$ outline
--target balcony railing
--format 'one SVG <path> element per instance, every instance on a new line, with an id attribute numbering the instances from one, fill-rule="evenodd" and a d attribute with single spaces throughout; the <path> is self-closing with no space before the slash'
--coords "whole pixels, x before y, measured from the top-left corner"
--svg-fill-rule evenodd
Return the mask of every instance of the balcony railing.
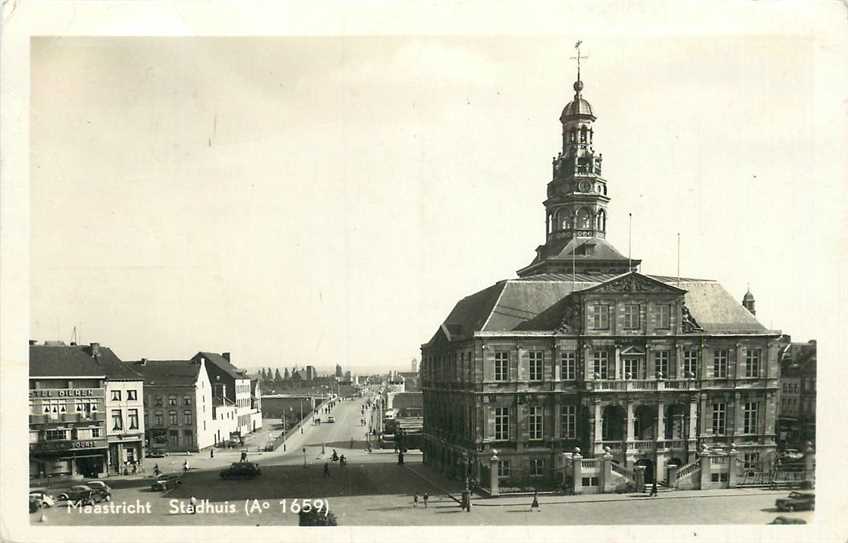
<path id="1" fill-rule="evenodd" d="M 99 413 L 93 413 L 87 416 L 81 413 L 70 413 L 60 414 L 57 416 L 53 416 L 45 414 L 29 414 L 29 424 L 44 424 L 73 423 L 100 422 L 104 421 L 104 414 L 97 412 Z"/>
<path id="2" fill-rule="evenodd" d="M 682 439 L 678 438 L 676 439 L 646 440 L 618 441 L 610 440 L 601 441 L 599 444 L 602 448 L 609 448 L 612 453 L 621 452 L 624 446 L 629 450 L 634 450 L 639 449 L 646 450 L 650 450 L 666 448 L 672 448 L 681 449 L 686 447 L 686 441 Z"/>

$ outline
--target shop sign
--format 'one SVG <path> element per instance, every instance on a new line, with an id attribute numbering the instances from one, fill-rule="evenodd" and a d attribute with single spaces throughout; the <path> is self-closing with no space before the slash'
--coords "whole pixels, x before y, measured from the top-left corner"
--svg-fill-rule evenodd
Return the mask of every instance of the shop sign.
<path id="1" fill-rule="evenodd" d="M 94 448 L 105 448 L 107 443 L 103 440 L 65 440 L 61 441 L 48 441 L 30 444 L 32 448 L 42 450 L 82 450 Z"/>
<path id="2" fill-rule="evenodd" d="M 69 397 L 73 398 L 80 397 L 99 397 L 103 396 L 103 389 L 81 388 L 77 389 L 35 389 L 29 391 L 30 398 L 48 397 L 53 398 L 62 397 L 60 398 Z"/>

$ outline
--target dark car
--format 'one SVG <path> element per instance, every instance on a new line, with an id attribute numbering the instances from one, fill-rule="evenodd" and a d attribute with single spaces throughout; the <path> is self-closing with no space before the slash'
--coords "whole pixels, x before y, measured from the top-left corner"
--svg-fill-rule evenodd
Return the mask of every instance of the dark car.
<path id="1" fill-rule="evenodd" d="M 29 496 L 31 501 L 35 501 L 39 507 L 52 507 L 55 503 L 55 499 L 43 490 L 39 489 L 35 489 L 30 491 Z"/>
<path id="2" fill-rule="evenodd" d="M 111 501 L 111 488 L 105 482 L 98 480 L 91 480 L 84 483 L 91 488 L 98 501 Z"/>
<path id="3" fill-rule="evenodd" d="M 772 525 L 791 524 L 808 524 L 804 519 L 784 516 L 778 516 L 772 522 L 768 523 Z"/>
<path id="4" fill-rule="evenodd" d="M 98 495 L 94 492 L 92 488 L 86 485 L 74 485 L 68 490 L 61 493 L 57 496 L 57 500 L 80 505 L 86 505 L 95 504 L 99 499 Z"/>
<path id="5" fill-rule="evenodd" d="M 158 448 L 150 448 L 152 449 L 148 449 L 146 456 L 149 458 L 160 458 L 165 456 L 165 452 L 164 449 Z"/>
<path id="6" fill-rule="evenodd" d="M 182 483 L 180 474 L 164 474 L 155 478 L 151 486 L 152 491 L 163 491 L 175 488 Z"/>
<path id="7" fill-rule="evenodd" d="M 779 511 L 788 511 L 790 512 L 798 510 L 814 510 L 815 506 L 815 494 L 810 492 L 792 492 L 785 498 L 780 498 L 775 501 L 776 507 Z"/>
<path id="8" fill-rule="evenodd" d="M 236 463 L 233 463 L 230 467 L 225 469 L 220 472 L 220 477 L 225 479 L 246 478 L 254 478 L 260 475 L 261 471 L 259 467 L 256 463 L 248 462 L 240 462 Z"/>

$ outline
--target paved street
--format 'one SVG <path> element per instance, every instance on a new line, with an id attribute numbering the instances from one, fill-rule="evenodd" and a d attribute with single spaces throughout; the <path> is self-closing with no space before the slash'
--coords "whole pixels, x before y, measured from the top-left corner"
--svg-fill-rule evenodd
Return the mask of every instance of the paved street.
<path id="1" fill-rule="evenodd" d="M 164 493 L 150 491 L 148 478 L 139 477 L 112 479 L 113 505 L 149 503 L 149 513 L 131 514 L 82 514 L 60 506 L 47 510 L 48 525 L 217 525 L 297 525 L 297 515 L 289 510 L 304 499 L 325 499 L 341 525 L 386 525 L 641 524 L 711 524 L 734 523 L 766 524 L 779 514 L 773 509 L 774 499 L 787 491 L 739 490 L 665 492 L 655 499 L 640 495 L 540 496 L 541 511 L 529 512 L 530 497 L 509 497 L 476 500 L 471 512 L 464 512 L 445 494 L 460 491 L 460 482 L 447 480 L 421 463 L 421 454 L 409 453 L 403 466 L 397 464 L 397 456 L 390 451 L 367 452 L 364 447 L 365 428 L 359 425 L 361 400 L 341 402 L 332 413 L 336 420 L 334 424 L 308 425 L 275 453 L 250 453 L 249 460 L 260 463 L 262 475 L 254 480 L 221 480 L 217 471 L 238 459 L 239 451 L 217 451 L 213 459 L 207 454 L 148 460 L 148 471 L 156 461 L 165 472 L 178 471 L 187 457 L 192 468 L 181 487 Z M 346 468 L 330 462 L 330 477 L 324 477 L 323 466 L 334 448 L 350 460 Z M 431 493 L 429 508 L 412 508 L 412 493 Z M 197 514 L 190 514 L 185 506 L 192 495 L 202 503 Z M 814 513 L 804 512 L 790 514 L 811 521 Z M 30 519 L 36 523 L 40 517 L 36 512 Z M 305 467 L 303 449 L 307 450 Z"/>

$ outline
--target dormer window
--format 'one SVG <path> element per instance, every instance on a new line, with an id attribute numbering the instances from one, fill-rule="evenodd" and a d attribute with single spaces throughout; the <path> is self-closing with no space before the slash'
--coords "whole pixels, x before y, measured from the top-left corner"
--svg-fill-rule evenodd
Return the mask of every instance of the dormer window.
<path id="1" fill-rule="evenodd" d="M 595 244 L 591 243 L 585 243 L 576 250 L 576 255 L 590 256 L 594 254 L 595 248 Z"/>

